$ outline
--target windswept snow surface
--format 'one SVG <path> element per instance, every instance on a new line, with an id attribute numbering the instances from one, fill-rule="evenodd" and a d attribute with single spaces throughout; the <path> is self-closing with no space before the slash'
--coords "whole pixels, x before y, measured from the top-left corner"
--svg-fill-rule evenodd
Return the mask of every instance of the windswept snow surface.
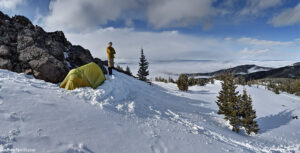
<path id="1" fill-rule="evenodd" d="M 216 97 L 220 87 L 220 81 L 203 87 L 197 86 L 191 87 L 189 92 L 178 92 L 176 85 L 155 82 L 152 86 L 120 73 L 114 72 L 114 77 L 110 77 L 103 85 L 94 90 L 90 88 L 82 88 L 71 91 L 60 89 L 59 85 L 37 80 L 27 75 L 15 73 L 0 69 L 0 152 L 27 152 L 50 153 L 98 153 L 102 152 L 109 153 L 187 153 L 259 152 L 300 152 L 300 120 L 291 119 L 295 115 L 300 115 L 300 98 L 295 96 L 283 93 L 277 96 L 263 87 L 246 87 L 253 99 L 255 108 L 258 116 L 257 120 L 261 129 L 259 135 L 247 136 L 243 132 L 239 134 L 233 133 L 227 123 L 217 114 Z"/>

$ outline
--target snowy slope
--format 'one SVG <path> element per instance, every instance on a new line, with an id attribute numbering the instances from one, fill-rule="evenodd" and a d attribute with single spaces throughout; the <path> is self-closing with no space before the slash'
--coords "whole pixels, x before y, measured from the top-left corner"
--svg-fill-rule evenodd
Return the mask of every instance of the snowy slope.
<path id="1" fill-rule="evenodd" d="M 266 90 L 262 87 L 246 87 L 253 98 L 254 106 L 257 111 L 258 121 L 261 127 L 261 133 L 254 136 L 248 136 L 242 133 L 234 134 L 220 116 L 216 114 L 217 110 L 215 102 L 217 93 L 221 87 L 219 81 L 214 85 L 210 84 L 204 87 L 195 86 L 188 92 L 179 92 L 174 84 L 156 83 L 151 86 L 128 76 L 115 72 L 115 75 L 95 90 L 88 88 L 83 88 L 72 91 L 67 91 L 58 87 L 59 85 L 47 83 L 23 74 L 18 74 L 4 70 L 0 70 L 0 151 L 12 149 L 29 149 L 29 151 L 57 153 L 61 152 L 74 153 L 97 153 L 101 152 L 118 153 L 126 152 L 135 153 L 143 152 L 148 153 L 176 152 L 180 153 L 219 152 L 300 152 L 300 120 L 293 120 L 291 116 L 300 114 L 300 98 L 287 94 L 276 95 Z"/>

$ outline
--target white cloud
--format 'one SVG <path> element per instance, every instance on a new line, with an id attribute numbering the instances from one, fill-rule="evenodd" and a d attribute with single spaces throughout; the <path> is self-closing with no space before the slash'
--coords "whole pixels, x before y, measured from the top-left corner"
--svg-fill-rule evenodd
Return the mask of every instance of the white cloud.
<path id="1" fill-rule="evenodd" d="M 117 52 L 116 56 L 118 60 L 123 59 L 127 62 L 130 59 L 135 60 L 139 58 L 140 50 L 143 47 L 147 58 L 153 60 L 163 60 L 186 59 L 198 60 L 201 59 L 212 59 L 223 60 L 244 58 L 259 59 L 294 59 L 300 56 L 300 52 L 296 52 L 300 49 L 299 45 L 296 45 L 297 41 L 285 42 L 266 40 L 262 40 L 246 37 L 235 39 L 217 38 L 205 37 L 186 35 L 176 31 L 152 32 L 146 32 L 136 31 L 132 28 L 123 28 L 119 29 L 113 28 L 98 28 L 97 30 L 81 33 L 65 33 L 68 40 L 74 44 L 78 44 L 90 50 L 93 55 L 102 59 L 106 59 L 106 54 L 105 50 L 109 41 L 112 41 Z M 258 57 L 255 55 L 261 55 Z"/>
<path id="2" fill-rule="evenodd" d="M 242 54 L 247 55 L 251 55 L 262 54 L 270 51 L 270 49 L 266 49 L 252 50 L 247 49 L 249 48 L 245 48 L 239 52 Z"/>
<path id="3" fill-rule="evenodd" d="M 112 41 L 117 51 L 117 57 L 125 59 L 139 59 L 140 48 L 144 47 L 147 58 L 159 60 L 170 59 L 227 59 L 240 58 L 241 54 L 254 55 L 260 54 L 262 58 L 273 58 L 277 59 L 284 58 L 290 58 L 291 55 L 299 55 L 299 53 L 292 53 L 282 56 L 283 51 L 295 51 L 300 49 L 296 44 L 296 40 L 288 42 L 265 40 L 247 37 L 237 38 L 239 39 L 229 37 L 225 38 L 210 38 L 198 36 L 185 35 L 177 31 L 151 32 L 135 31 L 133 22 L 135 19 L 147 21 L 148 23 L 157 28 L 168 27 L 175 27 L 188 26 L 192 24 L 202 24 L 204 28 L 210 28 L 212 18 L 217 15 L 230 15 L 230 13 L 220 13 L 220 7 L 211 5 L 215 0 L 150 0 L 84 0 L 53 0 L 50 5 L 50 13 L 42 19 L 42 26 L 49 30 L 63 30 L 70 41 L 74 44 L 78 44 L 90 50 L 94 56 L 106 59 L 105 49 L 108 41 Z M 271 8 L 281 5 L 281 0 L 268 0 L 264 1 L 252 0 L 254 1 L 247 0 L 247 6 L 251 11 L 245 14 L 254 15 L 259 12 Z M 130 28 L 105 28 L 99 27 L 110 21 L 124 21 L 125 26 Z M 41 18 L 37 10 L 36 22 Z M 225 6 L 230 8 L 233 2 Z"/>
<path id="4" fill-rule="evenodd" d="M 139 19 L 144 20 L 155 28 L 170 27 L 183 27 L 195 24 L 202 24 L 204 29 L 209 29 L 212 25 L 212 19 L 217 13 L 217 8 L 212 7 L 212 3 L 216 0 L 138 0 L 84 0 L 86 1 L 78 0 L 53 0 L 50 4 L 49 9 L 50 9 L 49 13 L 44 20 L 44 24 L 48 30 L 57 30 L 55 29 L 73 31 L 85 31 L 98 28 L 100 26 L 105 24 L 110 21 L 124 21 L 125 25 L 130 27 L 134 26 L 132 20 Z"/>
<path id="5" fill-rule="evenodd" d="M 106 59 L 106 54 L 105 50 L 108 42 L 111 41 L 113 42 L 117 52 L 118 59 L 122 58 L 127 59 L 138 59 L 139 57 L 140 50 L 143 46 L 147 58 L 159 60 L 169 59 L 224 59 L 232 56 L 232 50 L 235 50 L 235 45 L 231 45 L 230 42 L 223 42 L 223 39 L 211 38 L 207 38 L 197 37 L 181 34 L 176 31 L 154 32 L 137 32 L 130 28 L 117 29 L 113 28 L 109 28 L 101 29 L 101 28 L 95 31 L 83 33 L 66 33 L 66 37 L 74 44 L 79 44 L 91 50 L 92 54 L 97 57 Z"/>
<path id="6" fill-rule="evenodd" d="M 212 5 L 213 1 L 215 0 L 184 0 L 186 1 L 180 0 L 155 0 L 150 2 L 150 4 L 148 8 L 147 13 L 148 22 L 157 28 L 166 27 L 183 27 L 200 22 L 202 22 L 204 28 L 209 28 L 211 25 L 211 17 L 216 15 L 215 7 L 214 9 Z"/>
<path id="7" fill-rule="evenodd" d="M 290 45 L 294 42 L 287 42 L 277 41 L 263 40 L 247 37 L 243 37 L 238 39 L 237 40 L 237 41 L 242 43 L 247 44 L 259 46 L 267 46 L 282 45 Z"/>
<path id="8" fill-rule="evenodd" d="M 272 18 L 273 19 L 269 22 L 271 23 L 276 27 L 284 26 L 295 25 L 300 25 L 300 3 L 294 8 L 290 8 L 285 10 L 278 15 Z"/>
<path id="9" fill-rule="evenodd" d="M 55 0 L 51 2 L 49 8 L 50 10 L 48 16 L 46 16 L 44 20 L 44 24 L 49 30 L 53 30 L 60 29 L 58 30 L 80 31 L 84 31 L 94 29 L 101 25 L 105 24 L 109 21 L 115 21 L 123 16 L 125 12 L 129 14 L 131 13 L 130 9 L 135 9 L 138 4 L 137 0 L 83 0 L 85 1 L 79 0 Z"/>
<path id="10" fill-rule="evenodd" d="M 0 0 L 0 8 L 2 9 L 11 10 L 15 10 L 18 5 L 21 5 L 25 3 L 25 0 Z"/>
<path id="11" fill-rule="evenodd" d="M 240 19 L 246 15 L 253 16 L 262 16 L 266 14 L 266 10 L 279 7 L 283 4 L 283 0 L 246 0 L 242 3 L 237 0 L 226 0 L 222 3 L 218 5 L 215 5 L 218 0 L 83 0 L 54 0 L 50 2 L 49 13 L 44 19 L 43 23 L 47 28 L 47 30 L 82 31 L 86 31 L 96 29 L 106 24 L 110 21 L 124 22 L 125 26 L 130 27 L 135 27 L 133 20 L 140 20 L 144 21 L 155 28 L 186 27 L 193 25 L 201 25 L 205 29 L 210 29 L 213 25 L 214 19 L 218 16 L 228 16 L 233 18 L 231 19 Z M 14 1 L 25 1 L 23 0 L 11 0 Z M 244 7 L 239 5 L 244 3 Z"/>
<path id="12" fill-rule="evenodd" d="M 232 39 L 231 37 L 227 37 L 223 39 L 227 41 L 233 40 Z"/>
<path id="13" fill-rule="evenodd" d="M 246 3 L 245 7 L 239 12 L 239 15 L 252 15 L 259 16 L 263 14 L 263 10 L 264 11 L 268 9 L 277 7 L 283 4 L 283 0 L 247 0 Z"/>

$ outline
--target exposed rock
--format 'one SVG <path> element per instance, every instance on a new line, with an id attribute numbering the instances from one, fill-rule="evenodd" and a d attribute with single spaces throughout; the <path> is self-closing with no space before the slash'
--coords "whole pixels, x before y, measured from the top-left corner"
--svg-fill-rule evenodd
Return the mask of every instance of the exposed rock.
<path id="1" fill-rule="evenodd" d="M 94 58 L 94 62 L 101 68 L 104 74 L 107 74 L 107 70 L 106 69 L 103 65 L 103 61 L 102 60 L 98 58 Z"/>
<path id="2" fill-rule="evenodd" d="M 0 58 L 0 69 L 3 69 L 12 70 L 13 66 L 12 68 L 12 64 L 10 60 L 11 59 L 8 59 Z"/>
<path id="3" fill-rule="evenodd" d="M 89 50 L 82 48 L 84 47 L 78 46 L 72 46 L 68 51 L 68 56 L 67 60 L 70 62 L 73 67 L 77 67 L 81 65 L 83 65 L 87 63 L 93 62 L 94 60 Z"/>
<path id="4" fill-rule="evenodd" d="M 61 31 L 49 32 L 45 32 L 41 27 L 33 25 L 30 20 L 23 16 L 18 15 L 11 18 L 0 11 L 0 68 L 9 70 L 20 73 L 33 74 L 36 78 L 55 83 L 61 82 L 66 76 L 70 69 L 78 67 L 91 62 L 94 62 L 98 64 L 104 72 L 106 72 L 100 59 L 94 59 L 89 50 L 85 49 L 80 46 L 73 46 L 65 37 L 64 33 Z"/>
<path id="5" fill-rule="evenodd" d="M 0 48 L 0 56 L 6 57 L 4 56 L 10 56 L 10 52 L 8 47 L 5 45 L 1 45 Z"/>
<path id="6" fill-rule="evenodd" d="M 23 72 L 28 75 L 32 75 L 33 74 L 33 70 L 32 69 L 28 69 Z"/>
<path id="7" fill-rule="evenodd" d="M 69 70 L 69 68 L 62 62 L 58 60 L 52 56 L 46 54 L 42 54 L 44 55 L 40 58 L 39 59 L 30 61 L 29 64 L 34 71 L 35 72 L 34 75 L 36 78 L 51 82 L 56 83 L 61 82 L 61 80 L 63 80 L 67 74 Z"/>

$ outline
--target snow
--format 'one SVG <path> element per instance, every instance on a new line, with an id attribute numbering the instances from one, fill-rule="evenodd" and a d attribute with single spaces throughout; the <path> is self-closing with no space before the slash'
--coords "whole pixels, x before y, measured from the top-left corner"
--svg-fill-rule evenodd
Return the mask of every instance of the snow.
<path id="1" fill-rule="evenodd" d="M 68 52 L 63 52 L 64 56 L 64 59 L 66 59 L 67 66 L 70 68 L 72 67 L 69 61 L 67 61 L 67 59 L 69 56 Z"/>
<path id="2" fill-rule="evenodd" d="M 263 68 L 259 68 L 255 66 L 251 68 L 248 70 L 248 73 L 253 73 L 263 71 L 267 71 L 271 69 Z"/>
<path id="3" fill-rule="evenodd" d="M 116 72 L 102 85 L 95 90 L 91 88 L 82 88 L 70 91 L 59 88 L 59 84 L 53 84 L 35 79 L 31 76 L 0 70 L 0 152 L 21 150 L 25 152 L 71 153 L 112 152 L 120 153 L 124 152 L 137 153 L 160 153 L 164 152 L 177 153 L 194 153 L 201 152 L 205 153 L 234 152 L 300 152 L 300 121 L 292 118 L 295 114 L 299 116 L 300 110 L 300 98 L 286 93 L 276 94 L 267 90 L 263 86 L 237 87 L 241 92 L 244 87 L 251 94 L 257 114 L 257 120 L 261 129 L 258 135 L 247 136 L 242 131 L 239 135 L 231 131 L 229 125 L 217 114 L 216 97 L 220 89 L 220 82 L 215 80 L 215 84 L 209 84 L 205 86 L 192 86 L 188 92 L 179 92 L 175 84 L 154 82 L 152 86 L 121 73 Z"/>

